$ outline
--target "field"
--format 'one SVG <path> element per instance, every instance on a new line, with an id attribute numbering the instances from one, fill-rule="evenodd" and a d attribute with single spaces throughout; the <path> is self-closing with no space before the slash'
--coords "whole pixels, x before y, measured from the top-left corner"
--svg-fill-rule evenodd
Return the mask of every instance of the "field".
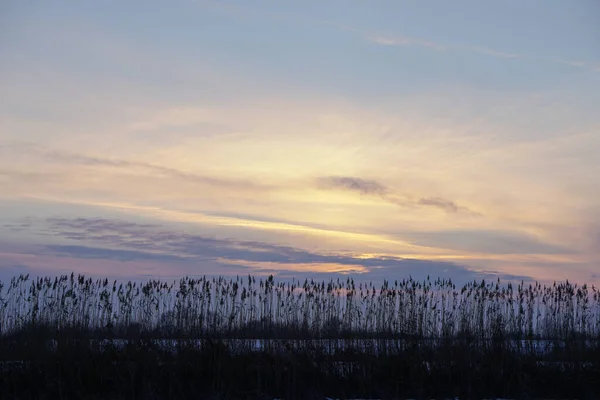
<path id="1" fill-rule="evenodd" d="M 419 398 L 597 398 L 600 394 L 600 294 L 599 290 L 566 282 L 548 286 L 475 281 L 462 287 L 441 280 L 418 282 L 411 279 L 379 286 L 347 280 L 324 282 L 277 282 L 272 278 L 186 278 L 170 283 L 157 281 L 120 283 L 71 275 L 52 278 L 16 277 L 0 287 L 0 397 L 20 399 L 57 398 L 135 398 L 139 399 L 182 398 L 234 399 L 241 398 Z"/>

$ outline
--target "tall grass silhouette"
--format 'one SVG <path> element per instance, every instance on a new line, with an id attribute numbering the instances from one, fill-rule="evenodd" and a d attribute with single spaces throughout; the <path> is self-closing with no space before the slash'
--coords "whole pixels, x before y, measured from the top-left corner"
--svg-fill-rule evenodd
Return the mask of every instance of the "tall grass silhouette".
<path id="1" fill-rule="evenodd" d="M 69 275 L 33 279 L 23 274 L 0 286 L 0 396 L 8 398 L 78 398 L 86 397 L 103 398 L 315 398 L 321 395 L 384 398 L 462 396 L 467 398 L 549 396 L 593 398 L 600 393 L 600 292 L 597 288 L 566 282 L 550 285 L 475 281 L 458 287 L 449 280 L 403 280 L 376 285 L 347 278 L 328 281 L 277 281 L 272 277 L 221 277 L 183 278 L 177 281 L 120 282 Z"/>
<path id="2" fill-rule="evenodd" d="M 369 337 L 440 339 L 456 338 L 489 339 L 499 338 L 561 340 L 576 338 L 600 338 L 600 290 L 566 282 L 549 286 L 534 284 L 474 281 L 458 288 L 449 280 L 427 280 L 420 282 L 411 279 L 384 283 L 379 288 L 368 282 L 355 283 L 352 278 L 326 282 L 276 282 L 272 276 L 258 280 L 254 277 L 228 279 L 221 277 L 186 278 L 170 283 L 158 281 L 120 283 L 106 279 L 95 280 L 71 274 L 58 277 L 29 279 L 28 274 L 15 277 L 7 285 L 0 283 L 0 334 L 5 335 L 33 327 L 42 327 L 56 331 L 69 328 L 85 332 L 100 331 L 124 336 L 133 331 L 179 337 L 201 337 L 213 336 L 335 338 L 350 336 Z"/>

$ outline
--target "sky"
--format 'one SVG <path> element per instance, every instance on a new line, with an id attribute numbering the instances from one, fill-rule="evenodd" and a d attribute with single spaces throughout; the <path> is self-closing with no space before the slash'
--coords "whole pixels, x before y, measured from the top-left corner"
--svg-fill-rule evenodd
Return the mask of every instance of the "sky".
<path id="1" fill-rule="evenodd" d="M 550 282 L 559 279 L 600 285 L 600 6 L 596 0 L 408 1 L 319 0 L 287 1 L 262 0 L 28 1 L 6 0 L 0 7 L 0 280 L 23 273 L 50 276 L 69 272 L 122 279 L 176 279 L 181 276 L 271 274 L 282 279 L 347 279 L 379 281 L 432 276 L 462 282 L 483 279 Z"/>

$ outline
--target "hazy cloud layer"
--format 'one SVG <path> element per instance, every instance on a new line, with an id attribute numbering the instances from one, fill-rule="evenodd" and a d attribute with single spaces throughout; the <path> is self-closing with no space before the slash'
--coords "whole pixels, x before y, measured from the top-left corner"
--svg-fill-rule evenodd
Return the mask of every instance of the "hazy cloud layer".
<path id="1" fill-rule="evenodd" d="M 158 254 L 147 252 L 131 250 L 111 249 L 91 247 L 87 246 L 65 245 L 48 245 L 46 247 L 52 255 L 75 257 L 75 258 L 109 260 L 128 261 L 143 261 L 148 260 L 171 263 L 176 262 L 182 262 L 184 258 L 172 255 Z M 83 240 L 83 238 L 78 238 L 66 235 L 67 238 L 78 240 Z"/>
<path id="2" fill-rule="evenodd" d="M 585 279 L 598 274 L 599 237 L 600 149 L 600 84 L 596 10 L 590 2 L 546 2 L 542 14 L 537 3 L 518 0 L 491 2 L 474 1 L 459 10 L 453 2 L 443 1 L 429 7 L 422 2 L 327 2 L 317 1 L 256 3 L 219 1 L 148 2 L 135 22 L 119 16 L 140 13 L 136 3 L 105 0 L 102 13 L 85 2 L 13 2 L 0 37 L 2 48 L 0 119 L 0 250 L 5 268 L 24 266 L 48 272 L 85 267 L 100 274 L 182 274 L 197 270 L 227 273 L 276 269 L 306 273 L 333 273 L 333 269 L 362 274 L 391 273 L 408 265 L 405 257 L 451 262 L 478 270 L 544 277 Z M 116 221 L 144 221 L 141 227 Z M 28 226 L 18 218 L 33 216 Z"/>
<path id="3" fill-rule="evenodd" d="M 425 246 L 486 254 L 569 254 L 574 251 L 561 245 L 547 243 L 533 236 L 522 232 L 502 230 L 470 230 L 466 229 L 462 230 L 456 229 L 455 230 L 424 232 L 409 232 L 397 233 L 398 236 L 409 240 L 413 243 L 418 245 Z"/>
<path id="4" fill-rule="evenodd" d="M 239 269 L 241 273 L 272 273 L 286 277 L 336 277 L 340 270 L 361 280 L 372 280 L 395 279 L 410 276 L 420 279 L 430 276 L 448 278 L 461 282 L 501 275 L 508 279 L 519 279 L 527 277 L 503 274 L 491 271 L 479 272 L 454 263 L 391 257 L 355 257 L 351 255 L 322 254 L 288 246 L 281 246 L 255 241 L 243 241 L 231 239 L 222 239 L 168 230 L 159 225 L 134 223 L 125 221 L 100 218 L 79 218 L 73 219 L 51 218 L 46 221 L 47 233 L 69 240 L 73 243 L 42 246 L 36 251 L 38 255 L 65 257 L 86 260 L 98 260 L 128 262 L 155 262 L 164 263 L 166 268 L 182 268 L 190 274 L 215 273 L 214 265 L 221 266 L 224 270 L 234 267 Z M 212 268 L 207 270 L 203 265 L 207 261 Z M 332 266 L 336 267 L 336 272 L 329 270 Z"/>

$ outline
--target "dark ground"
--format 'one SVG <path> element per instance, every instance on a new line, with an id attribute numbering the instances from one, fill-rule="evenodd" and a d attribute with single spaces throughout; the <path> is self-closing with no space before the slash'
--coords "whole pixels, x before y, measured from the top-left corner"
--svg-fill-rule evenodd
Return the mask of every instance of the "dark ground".
<path id="1" fill-rule="evenodd" d="M 474 399 L 487 398 L 568 398 L 595 399 L 600 396 L 600 357 L 597 349 L 573 343 L 542 355 L 509 348 L 502 342 L 479 344 L 467 342 L 449 345 L 423 343 L 418 341 L 398 341 L 396 347 L 376 353 L 356 339 L 356 346 L 348 346 L 344 351 L 332 351 L 308 341 L 304 345 L 283 340 L 249 351 L 241 341 L 233 342 L 210 340 L 201 345 L 195 340 L 179 340 L 166 346 L 150 340 L 107 341 L 108 345 L 100 349 L 98 341 L 57 338 L 53 347 L 45 337 L 28 334 L 0 340 L 0 399 L 313 399 L 326 396 L 337 398 L 419 399 L 446 398 Z"/>

